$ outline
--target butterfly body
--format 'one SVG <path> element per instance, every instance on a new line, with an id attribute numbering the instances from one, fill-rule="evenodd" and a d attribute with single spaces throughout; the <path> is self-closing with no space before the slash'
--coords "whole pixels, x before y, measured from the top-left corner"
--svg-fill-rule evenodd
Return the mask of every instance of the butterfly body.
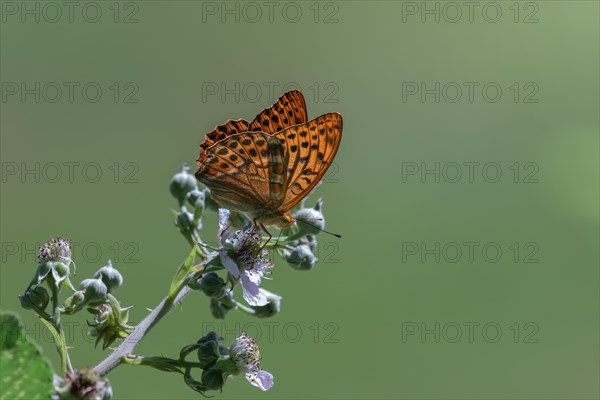
<path id="1" fill-rule="evenodd" d="M 337 113 L 328 113 L 308 122 L 304 99 L 301 93 L 296 90 L 285 94 L 271 107 L 262 111 L 252 122 L 241 120 L 231 120 L 209 132 L 200 147 L 196 177 L 210 189 L 212 198 L 223 207 L 241 212 L 263 230 L 268 226 L 288 227 L 296 221 L 289 211 L 308 194 L 320 180 L 335 157 L 341 139 L 342 127 L 342 116 Z"/>

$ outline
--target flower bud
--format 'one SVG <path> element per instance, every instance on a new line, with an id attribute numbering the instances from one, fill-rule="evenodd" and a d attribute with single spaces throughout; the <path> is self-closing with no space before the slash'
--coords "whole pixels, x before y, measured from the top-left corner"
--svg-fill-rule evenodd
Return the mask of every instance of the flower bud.
<path id="1" fill-rule="evenodd" d="M 19 296 L 21 304 L 24 309 L 31 309 L 32 305 L 36 307 L 41 310 L 44 310 L 47 306 L 49 302 L 49 296 L 45 288 L 39 286 L 35 288 L 30 290 L 25 293 Z"/>
<path id="2" fill-rule="evenodd" d="M 107 295 L 108 291 L 107 287 L 100 278 L 94 279 L 87 279 L 82 281 L 80 285 L 80 290 L 84 291 L 84 295 L 86 303 L 92 303 L 100 301 L 105 299 Z"/>
<path id="3" fill-rule="evenodd" d="M 170 183 L 169 188 L 171 193 L 179 202 L 180 206 L 184 204 L 186 197 L 187 193 L 198 188 L 197 182 L 194 176 L 189 173 L 189 167 L 187 164 L 183 164 L 179 173 L 175 174 L 172 179 Z"/>
<path id="4" fill-rule="evenodd" d="M 196 211 L 200 208 L 200 210 L 204 208 L 205 204 L 205 200 L 204 191 L 201 191 L 197 189 L 195 189 L 187 193 L 186 198 L 188 204 L 193 207 Z"/>
<path id="5" fill-rule="evenodd" d="M 317 260 L 315 256 L 308 245 L 303 244 L 296 247 L 293 251 L 289 252 L 289 251 L 284 252 L 284 257 L 290 266 L 296 269 L 301 270 L 309 270 L 313 268 Z"/>
<path id="6" fill-rule="evenodd" d="M 107 265 L 98 270 L 94 275 L 94 278 L 101 279 L 107 288 L 109 293 L 113 291 L 122 285 L 123 281 L 122 275 L 120 273 L 117 269 L 113 267 L 111 261 L 109 260 Z"/>
<path id="7" fill-rule="evenodd" d="M 85 291 L 81 290 L 75 292 L 64 301 L 64 313 L 68 315 L 74 314 L 76 312 L 80 311 L 87 302 L 85 298 Z"/>
<path id="8" fill-rule="evenodd" d="M 221 390 L 225 382 L 225 374 L 222 370 L 218 369 L 214 369 L 210 368 L 212 369 L 207 369 L 202 372 L 201 379 L 207 390 Z"/>
<path id="9" fill-rule="evenodd" d="M 189 243 L 193 245 L 194 241 L 194 232 L 201 228 L 201 220 L 194 221 L 194 214 L 190 213 L 185 206 L 181 206 L 181 212 L 176 213 L 176 217 L 175 224 L 179 229 L 179 230 Z"/>
<path id="10" fill-rule="evenodd" d="M 196 345 L 198 349 L 197 352 L 198 359 L 202 369 L 209 368 L 215 364 L 222 355 L 228 355 L 228 349 L 221 344 L 222 340 L 216 333 L 211 331 L 199 340 Z"/>
<path id="11" fill-rule="evenodd" d="M 323 200 L 319 199 L 316 204 L 314 208 L 303 208 L 299 210 L 294 214 L 294 218 L 298 221 L 299 233 L 295 235 L 315 235 L 321 232 L 325 227 L 325 220 L 323 215 L 321 211 L 322 205 L 322 201 Z"/>
<path id="12" fill-rule="evenodd" d="M 209 297 L 218 299 L 224 295 L 224 291 L 226 286 L 226 282 L 214 272 L 212 272 L 201 276 L 203 277 L 199 280 L 199 284 L 198 288 L 204 292 Z"/>
<path id="13" fill-rule="evenodd" d="M 265 296 L 268 301 L 267 305 L 261 306 L 256 306 L 252 307 L 255 311 L 255 316 L 259 318 L 266 318 L 271 317 L 275 315 L 280 312 L 281 308 L 281 301 L 282 297 L 268 291 L 262 288 L 259 288 L 259 291 Z"/>
<path id="14" fill-rule="evenodd" d="M 209 209 L 213 211 L 218 212 L 218 211 L 220 207 L 218 203 L 212 198 L 210 191 L 207 187 L 201 192 L 203 192 L 205 201 L 205 206 Z"/>
<path id="15" fill-rule="evenodd" d="M 232 309 L 235 308 L 234 306 L 227 304 L 213 298 L 212 297 L 209 305 L 209 309 L 212 317 L 216 319 L 224 319 L 226 314 Z"/>

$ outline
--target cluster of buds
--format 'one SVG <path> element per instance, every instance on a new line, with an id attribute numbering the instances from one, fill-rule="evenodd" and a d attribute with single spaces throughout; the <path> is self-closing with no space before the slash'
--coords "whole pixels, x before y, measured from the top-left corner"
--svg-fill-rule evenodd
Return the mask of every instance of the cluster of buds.
<path id="1" fill-rule="evenodd" d="M 101 268 L 94 274 L 93 278 L 83 280 L 80 284 L 79 290 L 75 291 L 70 297 L 65 300 L 63 313 L 68 314 L 73 314 L 79 311 L 85 306 L 95 307 L 109 302 L 111 296 L 108 296 L 123 284 L 123 280 L 122 276 L 118 270 L 114 268 L 110 260 L 107 265 Z"/>
<path id="2" fill-rule="evenodd" d="M 171 193 L 177 200 L 179 204 L 179 211 L 174 211 L 175 217 L 175 224 L 181 233 L 192 246 L 198 241 L 199 233 L 202 226 L 201 219 L 205 206 L 206 191 L 199 191 L 197 181 L 191 173 L 188 165 L 184 164 L 179 172 L 172 177 L 169 187 Z M 193 212 L 189 212 L 190 208 Z"/>

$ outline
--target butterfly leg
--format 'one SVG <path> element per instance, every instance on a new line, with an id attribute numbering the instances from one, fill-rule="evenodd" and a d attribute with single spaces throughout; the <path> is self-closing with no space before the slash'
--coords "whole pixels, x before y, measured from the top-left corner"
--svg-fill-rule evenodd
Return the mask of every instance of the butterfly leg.
<path id="1" fill-rule="evenodd" d="M 268 235 L 268 238 L 261 248 L 260 250 L 262 253 L 262 251 L 267 244 L 269 243 L 272 238 L 272 236 L 270 233 L 262 223 L 257 223 L 258 227 L 260 227 L 261 230 Z M 256 221 L 253 222 L 256 223 Z"/>

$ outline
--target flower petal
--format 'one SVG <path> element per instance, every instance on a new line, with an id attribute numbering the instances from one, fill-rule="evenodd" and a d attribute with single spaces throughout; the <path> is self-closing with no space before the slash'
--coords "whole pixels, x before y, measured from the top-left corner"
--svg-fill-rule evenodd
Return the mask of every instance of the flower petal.
<path id="1" fill-rule="evenodd" d="M 224 208 L 219 208 L 219 228 L 217 238 L 222 246 L 225 246 L 227 239 L 233 235 L 233 232 L 228 230 L 227 229 L 229 225 L 229 221 L 230 211 Z"/>
<path id="2" fill-rule="evenodd" d="M 257 286 L 259 286 L 261 283 L 263 275 L 263 273 L 258 271 L 251 270 L 247 270 L 246 269 L 245 274 L 249 280 Z"/>
<path id="3" fill-rule="evenodd" d="M 269 390 L 273 385 L 273 375 L 266 371 L 261 370 L 256 373 L 246 373 L 245 377 L 251 384 L 259 388 L 264 391 Z"/>
<path id="4" fill-rule="evenodd" d="M 219 252 L 220 255 L 221 263 L 225 266 L 228 272 L 236 279 L 240 277 L 240 274 L 239 269 L 237 265 L 234 260 L 230 257 L 226 249 Z"/>
<path id="5" fill-rule="evenodd" d="M 219 233 L 226 230 L 229 222 L 230 211 L 227 209 L 223 208 L 219 208 L 218 212 L 219 214 L 218 218 L 219 222 Z"/>
<path id="6" fill-rule="evenodd" d="M 243 296 L 247 303 L 252 306 L 263 306 L 269 303 L 265 295 L 259 291 L 258 285 L 256 284 L 249 278 L 247 273 L 241 275 L 241 280 L 243 292 Z"/>

